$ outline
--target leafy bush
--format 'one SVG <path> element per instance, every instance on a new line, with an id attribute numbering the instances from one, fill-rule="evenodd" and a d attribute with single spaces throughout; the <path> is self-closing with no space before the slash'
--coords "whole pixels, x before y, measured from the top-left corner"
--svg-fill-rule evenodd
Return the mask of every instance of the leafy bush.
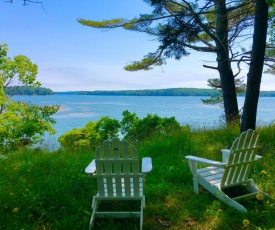
<path id="1" fill-rule="evenodd" d="M 85 127 L 79 129 L 75 128 L 59 137 L 58 141 L 63 148 L 68 149 L 73 149 L 86 148 L 91 146 L 95 146 L 100 141 L 100 137 L 95 128 L 96 123 L 92 121 L 91 121 L 87 123 Z"/>
<path id="2" fill-rule="evenodd" d="M 119 130 L 120 126 L 119 121 L 116 119 L 112 119 L 107 116 L 103 116 L 98 122 L 96 122 L 95 128 L 100 137 L 101 140 L 103 140 L 114 137 L 117 137 L 118 135 Z"/>
<path id="3" fill-rule="evenodd" d="M 116 119 L 112 119 L 107 116 L 103 117 L 96 122 L 90 121 L 83 127 L 79 129 L 74 129 L 66 133 L 59 137 L 58 141 L 62 147 L 67 149 L 76 148 L 85 148 L 90 147 L 94 148 L 103 141 L 110 138 L 119 136 L 120 133 L 124 138 L 133 141 L 140 141 L 155 134 L 159 134 L 170 135 L 174 131 L 180 129 L 180 125 L 175 119 L 175 117 L 167 118 L 162 118 L 157 115 L 153 115 L 149 114 L 143 119 L 139 119 L 135 113 L 132 113 L 127 110 L 122 112 L 123 118 L 121 122 Z"/>
<path id="4" fill-rule="evenodd" d="M 91 121 L 89 122 L 83 127 L 79 129 L 75 128 L 72 130 L 60 136 L 58 140 L 61 146 L 66 149 L 83 149 L 91 147 L 93 148 L 95 147 L 104 140 L 110 138 L 118 136 L 119 129 L 120 125 L 118 120 L 109 118 L 107 115 L 96 122 Z"/>
<path id="5" fill-rule="evenodd" d="M 165 135 L 171 134 L 171 132 L 179 129 L 180 128 L 180 124 L 176 121 L 175 117 L 166 118 L 162 118 L 157 115 L 147 114 L 146 118 L 140 119 L 138 118 L 135 113 L 131 113 L 127 110 L 123 112 L 123 118 L 121 122 L 121 126 L 122 132 L 125 136 L 123 136 L 127 139 L 129 139 L 132 141 L 139 141 L 143 140 L 148 137 L 149 137 L 153 134 L 158 133 L 167 134 Z"/>
<path id="6" fill-rule="evenodd" d="M 2 152 L 14 151 L 22 147 L 26 146 L 30 146 L 36 144 L 40 139 L 41 141 L 45 132 L 52 134 L 56 133 L 52 126 L 56 122 L 51 116 L 59 110 L 59 106 L 39 106 L 28 103 L 19 102 L 15 102 L 8 98 L 3 105 L 4 110 L 0 114 L 0 148 Z"/>

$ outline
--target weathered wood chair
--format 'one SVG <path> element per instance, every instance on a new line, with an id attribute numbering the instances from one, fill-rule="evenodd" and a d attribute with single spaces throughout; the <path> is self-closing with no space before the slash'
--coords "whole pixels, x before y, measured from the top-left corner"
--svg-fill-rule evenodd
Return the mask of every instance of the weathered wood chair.
<path id="1" fill-rule="evenodd" d="M 93 210 L 90 222 L 90 229 L 93 228 L 96 217 L 105 218 L 111 217 L 112 218 L 140 218 L 140 229 L 142 229 L 143 223 L 143 210 L 145 206 L 145 197 L 143 192 L 144 188 L 145 175 L 152 170 L 152 163 L 151 158 L 147 157 L 142 159 L 142 168 L 140 173 L 138 156 L 135 147 L 125 140 L 121 140 L 118 138 L 112 138 L 114 139 L 104 141 L 103 144 L 96 149 L 96 155 L 94 160 L 86 167 L 85 172 L 93 177 L 97 179 L 98 193 L 93 197 L 92 206 Z M 140 211 L 122 212 L 98 211 L 100 200 L 140 200 Z"/>
<path id="2" fill-rule="evenodd" d="M 249 179 L 249 177 L 253 164 L 262 157 L 257 155 L 256 154 L 258 149 L 259 135 L 253 130 L 249 129 L 241 134 L 234 142 L 230 150 L 222 149 L 222 156 L 223 162 L 219 162 L 193 156 L 187 156 L 185 157 L 188 161 L 190 169 L 193 175 L 194 191 L 195 193 L 199 194 L 199 184 L 216 196 L 216 197 L 230 206 L 242 212 L 248 211 L 239 203 L 242 199 L 255 198 L 256 194 L 260 193 L 264 196 L 269 196 L 259 189 L 252 179 Z M 232 189 L 234 186 L 238 194 L 242 190 L 247 191 L 234 197 L 231 197 L 225 193 L 225 190 Z M 196 167 L 198 163 L 209 165 L 209 167 L 201 168 Z"/>

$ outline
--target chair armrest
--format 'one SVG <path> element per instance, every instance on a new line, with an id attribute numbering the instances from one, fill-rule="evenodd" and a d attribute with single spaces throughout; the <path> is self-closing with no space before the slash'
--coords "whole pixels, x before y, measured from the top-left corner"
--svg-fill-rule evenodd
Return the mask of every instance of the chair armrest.
<path id="1" fill-rule="evenodd" d="M 225 163 L 220 162 L 207 159 L 194 156 L 186 156 L 184 157 L 190 161 L 192 161 L 205 164 L 213 166 L 222 168 L 223 167 L 227 164 Z"/>
<path id="2" fill-rule="evenodd" d="M 146 157 L 142 158 L 142 173 L 147 173 L 151 171 L 152 169 L 152 159 L 149 157 Z"/>
<path id="3" fill-rule="evenodd" d="M 257 155 L 255 156 L 255 160 L 259 160 L 263 158 L 261 157 L 263 156 Z"/>
<path id="4" fill-rule="evenodd" d="M 96 170 L 95 159 L 86 167 L 85 172 L 85 173 L 90 175 L 94 174 Z"/>

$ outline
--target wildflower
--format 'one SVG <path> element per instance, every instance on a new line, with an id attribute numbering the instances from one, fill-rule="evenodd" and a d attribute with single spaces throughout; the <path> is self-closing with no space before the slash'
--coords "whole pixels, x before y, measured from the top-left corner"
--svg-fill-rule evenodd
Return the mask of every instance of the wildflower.
<path id="1" fill-rule="evenodd" d="M 267 174 L 267 173 L 264 169 L 263 171 L 262 169 L 261 174 Z"/>
<path id="2" fill-rule="evenodd" d="M 257 193 L 256 196 L 257 199 L 261 201 L 262 199 L 263 201 L 263 195 L 261 193 Z"/>
<path id="3" fill-rule="evenodd" d="M 244 221 L 243 219 L 243 223 L 244 227 L 246 227 L 250 224 L 249 220 L 245 219 Z"/>
<path id="4" fill-rule="evenodd" d="M 14 214 L 15 213 L 18 213 L 19 209 L 19 207 L 18 209 L 17 207 L 13 209 Z"/>

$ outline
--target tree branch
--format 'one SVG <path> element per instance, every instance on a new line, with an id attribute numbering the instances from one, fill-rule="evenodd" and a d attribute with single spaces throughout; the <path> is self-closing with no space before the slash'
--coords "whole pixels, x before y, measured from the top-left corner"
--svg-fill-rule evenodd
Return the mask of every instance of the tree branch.
<path id="1" fill-rule="evenodd" d="M 205 65 L 203 65 L 203 67 L 212 69 L 217 70 L 219 69 L 216 67 Z"/>
<path id="2" fill-rule="evenodd" d="M 41 4 L 42 9 L 46 12 L 47 12 L 44 7 L 43 4 L 43 2 L 42 1 L 32 0 L 22 0 L 23 2 L 23 6 L 29 5 L 27 4 L 30 3 Z M 14 0 L 6 0 L 5 2 L 13 3 Z"/>

